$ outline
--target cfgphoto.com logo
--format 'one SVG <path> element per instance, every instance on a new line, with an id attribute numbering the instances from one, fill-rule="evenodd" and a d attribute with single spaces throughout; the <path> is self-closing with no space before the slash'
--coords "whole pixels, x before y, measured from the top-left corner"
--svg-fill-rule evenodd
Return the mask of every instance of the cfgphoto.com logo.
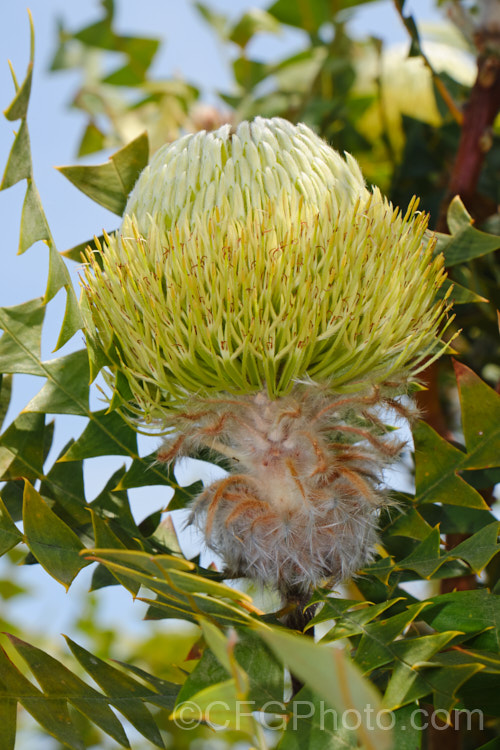
<path id="1" fill-rule="evenodd" d="M 363 727 L 368 731 L 385 730 L 390 731 L 398 724 L 398 731 L 423 731 L 428 729 L 443 730 L 450 726 L 456 729 L 469 730 L 473 727 L 483 730 L 483 712 L 478 709 L 470 710 L 453 710 L 416 708 L 406 713 L 403 721 L 397 719 L 396 713 L 389 710 L 377 710 L 368 704 L 362 710 L 348 709 L 342 712 L 336 711 L 323 701 L 316 702 L 299 700 L 286 704 L 276 701 L 269 701 L 257 710 L 255 701 L 239 701 L 229 704 L 223 701 L 216 700 L 202 707 L 193 701 L 186 701 L 177 706 L 172 716 L 174 723 L 180 728 L 187 730 L 194 729 L 203 723 L 215 729 L 227 728 L 242 729 L 251 717 L 258 717 L 260 723 L 266 728 L 278 730 L 286 727 L 297 731 L 301 721 L 307 720 L 313 723 L 317 729 L 329 731 L 355 731 Z"/>

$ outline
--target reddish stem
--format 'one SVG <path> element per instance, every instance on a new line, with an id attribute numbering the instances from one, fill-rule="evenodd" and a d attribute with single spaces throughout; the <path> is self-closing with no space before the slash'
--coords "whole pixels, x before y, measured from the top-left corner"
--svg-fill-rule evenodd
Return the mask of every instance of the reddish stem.
<path id="1" fill-rule="evenodd" d="M 465 107 L 459 146 L 449 182 L 447 193 L 443 202 L 437 229 L 446 232 L 446 213 L 450 200 L 456 195 L 460 195 L 465 204 L 479 219 L 486 218 L 494 209 L 488 200 L 485 213 L 484 198 L 482 211 L 476 194 L 478 181 L 485 157 L 493 144 L 492 126 L 500 108 L 500 57 L 484 51 L 478 55 L 478 73 L 468 101 Z M 486 45 L 485 32 L 477 35 L 479 49 Z"/>

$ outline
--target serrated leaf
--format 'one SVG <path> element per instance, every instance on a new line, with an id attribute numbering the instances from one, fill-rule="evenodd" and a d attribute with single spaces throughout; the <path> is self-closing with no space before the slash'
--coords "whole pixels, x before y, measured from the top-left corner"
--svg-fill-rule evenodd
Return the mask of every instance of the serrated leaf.
<path id="1" fill-rule="evenodd" d="M 377 728 L 368 729 L 366 725 L 366 714 L 363 709 L 369 704 L 376 711 L 381 708 L 380 698 L 373 685 L 362 677 L 358 669 L 348 658 L 344 651 L 315 643 L 305 636 L 296 635 L 280 629 L 260 626 L 258 631 L 262 638 L 297 677 L 338 711 L 354 710 L 361 721 L 357 734 L 365 750 L 383 750 L 392 747 L 392 740 L 390 732 Z"/>
<path id="2" fill-rule="evenodd" d="M 324 636 L 324 640 L 330 641 L 354 636 L 363 633 L 368 623 L 390 608 L 401 599 L 397 598 L 376 604 L 368 604 L 364 602 L 352 601 L 352 605 L 344 607 L 343 603 L 338 604 L 336 600 L 332 598 L 325 598 L 323 606 L 319 613 L 312 619 L 311 625 L 330 619 L 335 619 L 335 626 Z M 350 600 L 345 600 L 347 605 Z"/>
<path id="3" fill-rule="evenodd" d="M 234 650 L 235 643 L 234 637 L 228 638 L 219 628 L 209 621 L 200 617 L 200 624 L 205 642 L 214 654 L 219 662 L 227 672 L 234 679 L 235 697 L 243 700 L 248 696 L 249 682 L 248 676 L 235 659 Z"/>
<path id="4" fill-rule="evenodd" d="M 46 695 L 52 700 L 58 697 L 69 702 L 91 721 L 119 743 L 125 747 L 130 747 L 129 743 L 122 726 L 109 707 L 107 699 L 97 691 L 84 682 L 58 661 L 43 651 L 19 639 L 12 635 L 8 635 L 11 644 L 28 665 Z"/>
<path id="5" fill-rule="evenodd" d="M 84 750 L 84 746 L 70 719 L 65 699 L 47 700 L 43 694 L 28 680 L 23 676 L 9 658 L 3 648 L 0 647 L 0 673 L 1 677 L 0 688 L 0 705 L 6 700 L 10 703 L 13 699 L 19 702 L 47 732 L 63 744 L 75 750 Z M 6 726 L 6 736 L 12 735 L 12 727 Z M 2 740 L 4 735 L 2 726 Z"/>
<path id="6" fill-rule="evenodd" d="M 252 713 L 253 707 L 251 703 L 245 703 L 238 695 L 234 678 L 210 685 L 192 696 L 192 700 L 185 704 L 179 703 L 172 713 L 172 720 L 180 719 L 188 725 L 192 721 L 196 722 L 203 720 L 222 727 L 235 729 L 252 737 L 254 728 Z"/>
<path id="7" fill-rule="evenodd" d="M 88 248 L 89 252 L 93 252 L 97 259 L 99 259 L 99 254 L 105 241 L 104 235 L 100 235 L 85 242 L 79 244 L 65 251 L 61 252 L 61 255 L 80 264 L 86 262 L 86 258 L 85 254 Z M 114 230 L 107 233 L 109 235 L 118 230 Z"/>
<path id="8" fill-rule="evenodd" d="M 354 730 L 349 730 L 345 725 L 349 723 L 349 716 L 344 723 L 342 714 L 334 709 L 309 688 L 302 688 L 288 705 L 288 711 L 291 715 L 286 723 L 285 731 L 278 745 L 276 750 L 354 750 L 359 747 Z M 270 706 L 270 712 L 274 710 L 282 720 L 283 725 L 283 717 L 279 716 L 279 705 Z"/>
<path id="9" fill-rule="evenodd" d="M 12 374 L 0 374 L 0 431 L 3 426 L 8 409 L 10 405 L 12 393 Z M 1 338 L 0 340 L 0 349 L 1 347 Z"/>
<path id="10" fill-rule="evenodd" d="M 23 120 L 17 133 L 11 149 L 0 187 L 0 190 L 4 190 L 14 185 L 18 182 L 24 179 L 30 179 L 32 176 L 32 167 L 30 143 L 29 135 L 26 120 Z"/>
<path id="11" fill-rule="evenodd" d="M 459 284 L 451 278 L 446 278 L 444 281 L 437 294 L 437 299 L 444 299 L 450 287 L 452 287 L 452 290 L 449 296 L 449 300 L 454 305 L 489 302 L 486 298 L 478 294 L 474 291 Z"/>
<path id="12" fill-rule="evenodd" d="M 425 579 L 429 579 L 439 569 L 445 560 L 440 556 L 440 547 L 441 541 L 439 528 L 435 527 L 421 543 L 417 546 L 415 550 L 397 564 L 397 568 L 401 570 L 409 569 L 414 571 L 420 576 Z"/>
<path id="13" fill-rule="evenodd" d="M 19 373 L 35 375 L 45 375 L 39 361 L 40 357 L 42 328 L 45 314 L 44 304 L 42 298 L 37 298 L 13 307 L 0 308 L 0 326 L 4 331 L 0 343 L 0 369 L 2 373 Z"/>
<path id="14" fill-rule="evenodd" d="M 410 692 L 414 683 L 419 679 L 418 666 L 423 662 L 428 661 L 457 635 L 457 631 L 449 631 L 442 633 L 436 633 L 431 635 L 397 641 L 390 646 L 396 659 L 396 663 L 384 695 L 384 706 L 389 710 L 394 710 L 408 703 L 407 696 Z"/>
<path id="15" fill-rule="evenodd" d="M 393 536 L 401 536 L 421 540 L 425 539 L 431 531 L 431 526 L 427 523 L 419 512 L 414 508 L 410 508 L 407 512 L 400 515 L 389 528 L 389 533 Z"/>
<path id="16" fill-rule="evenodd" d="M 465 468 L 470 458 L 467 454 L 457 449 L 441 437 L 430 426 L 423 422 L 418 422 L 413 429 L 415 447 L 416 473 L 415 477 L 417 503 L 433 503 L 437 502 L 483 509 L 489 509 L 481 495 L 463 480 L 457 473 Z"/>
<path id="17" fill-rule="evenodd" d="M 44 452 L 43 447 L 45 424 L 44 415 L 30 414 L 20 414 L 3 434 L 0 438 L 0 476 L 3 480 L 10 479 L 27 478 L 33 481 L 40 477 L 43 473 Z"/>
<path id="18" fill-rule="evenodd" d="M 4 695 L 0 701 L 0 725 L 2 728 L 2 750 L 15 750 L 16 729 L 17 715 L 17 701 Z"/>
<path id="19" fill-rule="evenodd" d="M 49 574 L 68 589 L 74 578 L 81 569 L 88 564 L 79 554 L 83 546 L 76 534 L 51 510 L 31 484 L 26 480 L 25 485 L 23 511 L 23 521 L 26 542 L 38 561 Z"/>
<path id="20" fill-rule="evenodd" d="M 157 485 L 170 487 L 175 490 L 174 497 L 168 502 L 169 510 L 175 510 L 184 507 L 198 495 L 203 489 L 203 483 L 198 481 L 187 487 L 182 487 L 177 483 L 172 466 L 165 463 L 158 462 L 156 452 L 147 456 L 134 459 L 129 469 L 121 479 L 116 488 L 118 490 Z"/>
<path id="21" fill-rule="evenodd" d="M 193 571 L 195 567 L 193 563 L 181 557 L 176 557 L 172 555 L 152 555 L 142 551 L 129 549 L 125 550 L 100 548 L 96 549 L 86 550 L 85 553 L 90 555 L 99 556 L 103 561 L 116 562 L 137 571 L 141 571 L 153 576 L 158 576 L 164 568 L 171 570 Z"/>
<path id="22" fill-rule="evenodd" d="M 458 701 L 456 694 L 457 690 L 468 680 L 482 669 L 479 664 L 427 669 L 419 675 L 408 691 L 407 698 L 408 702 L 420 699 L 432 693 L 434 709 L 447 712 L 451 711 Z"/>
<path id="23" fill-rule="evenodd" d="M 90 523 L 90 516 L 85 497 L 83 471 L 83 461 L 75 461 L 70 464 L 64 463 L 59 463 L 60 457 L 53 465 L 42 481 L 40 488 L 40 494 L 44 497 L 53 499 L 58 507 L 58 516 L 61 508 L 66 516 L 63 520 L 71 520 L 74 526 L 84 526 Z M 72 440 L 62 449 L 62 454 L 67 451 L 73 440 Z"/>
<path id="24" fill-rule="evenodd" d="M 162 749 L 164 744 L 159 731 L 151 713 L 144 704 L 145 700 L 154 703 L 157 694 L 121 671 L 113 667 L 74 642 L 70 638 L 65 637 L 73 654 L 83 667 L 109 697 L 111 702 L 145 738 Z"/>
<path id="25" fill-rule="evenodd" d="M 91 166 L 70 166 L 58 167 L 59 171 L 79 189 L 93 200 L 118 215 L 122 215 L 130 192 L 143 168 L 148 164 L 149 150 L 147 134 L 144 133 L 111 156 L 107 163 Z"/>
<path id="26" fill-rule="evenodd" d="M 429 604 L 422 613 L 422 619 L 438 631 L 442 631 L 455 629 L 471 635 L 482 633 L 479 637 L 482 642 L 480 647 L 493 651 L 500 651 L 500 597 L 483 589 L 482 590 L 458 591 L 446 594 L 427 600 Z"/>
<path id="27" fill-rule="evenodd" d="M 92 522 L 94 531 L 95 545 L 100 548 L 119 549 L 126 549 L 126 547 L 113 531 L 105 520 L 100 518 L 95 512 L 91 511 L 92 515 Z M 115 571 L 111 571 L 114 576 L 120 584 L 130 592 L 135 597 L 139 590 L 141 584 L 133 580 L 128 576 L 119 574 Z"/>
<path id="28" fill-rule="evenodd" d="M 363 634 L 357 649 L 355 660 L 356 664 L 366 673 L 392 662 L 396 655 L 393 642 L 419 615 L 426 605 L 422 603 L 411 605 L 404 611 L 386 619 L 370 623 L 363 628 Z"/>
<path id="29" fill-rule="evenodd" d="M 55 350 L 59 349 L 67 343 L 83 326 L 83 321 L 80 308 L 72 285 L 66 288 L 67 294 L 65 311 L 62 324 L 56 345 Z"/>
<path id="30" fill-rule="evenodd" d="M 128 424 L 118 412 L 114 411 L 101 410 L 92 413 L 92 418 L 81 435 L 71 446 L 66 454 L 61 457 L 59 461 L 71 461 L 107 455 L 119 455 L 126 456 L 137 455 L 137 434 Z M 120 482 L 120 486 L 116 489 L 124 489 L 123 481 L 127 475 L 125 473 Z"/>
<path id="31" fill-rule="evenodd" d="M 126 491 L 115 491 L 116 484 L 125 471 L 125 467 L 122 467 L 111 476 L 102 490 L 99 494 L 89 505 L 90 508 L 95 510 L 101 517 L 114 520 L 122 528 L 133 537 L 138 534 L 137 526 L 131 511 L 130 506 L 129 499 Z"/>
<path id="32" fill-rule="evenodd" d="M 467 450 L 470 456 L 464 468 L 481 469 L 500 466 L 500 395 L 482 381 L 472 370 L 462 363 L 455 361 L 454 366 L 458 384 L 464 434 Z"/>
<path id="33" fill-rule="evenodd" d="M 500 527 L 500 522 L 495 522 L 488 525 L 452 549 L 447 556 L 449 558 L 457 558 L 465 560 L 470 566 L 475 574 L 479 574 L 500 550 L 500 544 L 498 544 L 498 538 Z"/>
<path id="34" fill-rule="evenodd" d="M 136 566 L 132 567 L 128 564 L 113 561 L 121 558 L 108 550 L 85 550 L 88 559 L 102 563 L 114 574 L 127 576 L 159 596 L 158 605 L 164 599 L 169 606 L 179 606 L 179 611 L 187 611 L 198 615 L 218 613 L 218 617 L 225 621 L 247 624 L 251 617 L 247 611 L 258 612 L 251 604 L 248 596 L 223 584 L 195 574 L 183 572 L 171 567 L 172 556 L 159 555 L 151 558 L 157 566 L 157 572 L 152 574 L 139 571 Z"/>
<path id="35" fill-rule="evenodd" d="M 44 363 L 44 370 L 47 377 L 47 381 L 39 393 L 32 399 L 24 410 L 26 412 L 37 412 L 59 414 L 70 414 L 84 416 L 89 414 L 88 402 L 89 398 L 89 368 L 86 350 L 78 350 L 58 359 Z"/>
<path id="36" fill-rule="evenodd" d="M 49 253 L 49 269 L 47 285 L 44 297 L 44 304 L 47 304 L 57 293 L 63 287 L 71 286 L 72 284 L 69 272 L 61 256 L 54 246 L 50 244 Z"/>
<path id="37" fill-rule="evenodd" d="M 26 118 L 31 90 L 33 72 L 34 54 L 34 30 L 32 17 L 29 10 L 28 12 L 30 27 L 30 60 L 27 68 L 27 72 L 24 80 L 19 89 L 16 84 L 16 94 L 13 100 L 9 106 L 4 112 L 5 117 L 10 121 L 14 121 L 22 118 Z"/>
<path id="38" fill-rule="evenodd" d="M 0 556 L 4 554 L 18 544 L 22 540 L 23 536 L 17 528 L 11 518 L 2 500 L 0 498 Z"/>
<path id="39" fill-rule="evenodd" d="M 105 134 L 96 126 L 94 122 L 90 122 L 87 126 L 81 140 L 77 155 L 79 158 L 96 152 L 102 150 L 105 146 Z"/>
<path id="40" fill-rule="evenodd" d="M 38 191 L 33 179 L 27 180 L 27 187 L 21 215 L 21 222 L 19 240 L 18 254 L 22 254 L 36 242 L 41 241 L 52 242 L 51 234 Z"/>
<path id="41" fill-rule="evenodd" d="M 423 736 L 425 735 L 424 728 L 424 720 L 421 713 L 418 710 L 418 703 L 412 703 L 392 711 L 392 716 L 394 720 L 393 734 L 394 738 L 394 747 L 398 750 L 421 750 Z"/>
<path id="42" fill-rule="evenodd" d="M 436 249 L 444 254 L 445 264 L 449 267 L 466 262 L 474 258 L 482 256 L 492 252 L 500 247 L 500 237 L 483 232 L 472 226 L 472 220 L 459 196 L 455 196 L 449 206 L 447 218 L 451 236 L 439 235 Z"/>

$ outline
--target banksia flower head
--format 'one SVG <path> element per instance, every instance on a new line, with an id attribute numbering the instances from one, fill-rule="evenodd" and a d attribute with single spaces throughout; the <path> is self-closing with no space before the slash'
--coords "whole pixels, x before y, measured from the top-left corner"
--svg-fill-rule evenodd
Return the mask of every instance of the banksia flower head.
<path id="1" fill-rule="evenodd" d="M 414 201 L 403 215 L 375 189 L 368 192 L 356 161 L 348 154 L 344 159 L 304 125 L 295 126 L 284 120 L 256 118 L 253 122 L 187 136 L 161 149 L 141 175 L 129 199 L 121 229 L 106 239 L 98 254 L 89 254 L 85 271 L 83 305 L 91 350 L 103 350 L 110 363 L 107 376 L 124 411 L 141 424 L 169 433 L 158 459 L 168 461 L 206 447 L 233 460 L 236 471 L 206 489 L 194 504 L 190 520 L 203 530 L 208 545 L 223 557 L 229 576 L 249 576 L 302 597 L 320 582 L 342 580 L 368 559 L 374 540 L 377 509 L 386 501 L 379 479 L 383 467 L 402 447 L 387 441 L 378 411 L 383 404 L 402 411 L 394 396 L 419 373 L 425 359 L 441 354 L 445 347 L 440 338 L 448 305 L 435 297 L 444 277 L 442 257 L 433 257 L 433 242 L 426 236 L 427 220 Z"/>

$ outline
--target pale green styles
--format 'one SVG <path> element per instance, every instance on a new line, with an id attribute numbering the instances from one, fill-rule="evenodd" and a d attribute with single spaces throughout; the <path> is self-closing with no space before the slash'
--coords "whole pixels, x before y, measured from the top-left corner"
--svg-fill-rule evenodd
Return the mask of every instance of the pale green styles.
<path id="1" fill-rule="evenodd" d="M 349 155 L 343 158 L 303 124 L 295 126 L 284 120 L 257 118 L 232 130 L 228 124 L 215 132 L 190 135 L 160 149 L 139 178 L 130 197 L 120 231 L 106 238 L 98 253 L 89 253 L 84 272 L 82 304 L 91 352 L 104 352 L 108 362 L 108 380 L 137 419 L 153 426 L 194 395 L 205 397 L 222 393 L 245 394 L 266 390 L 271 399 L 287 394 L 298 381 L 320 383 L 334 391 L 350 391 L 398 376 L 414 379 L 429 357 L 437 356 L 447 347 L 441 340 L 450 305 L 436 295 L 445 277 L 442 257 L 433 255 L 433 240 L 427 238 L 427 217 L 419 212 L 414 200 L 404 215 L 375 190 L 368 192 L 356 161 Z"/>

